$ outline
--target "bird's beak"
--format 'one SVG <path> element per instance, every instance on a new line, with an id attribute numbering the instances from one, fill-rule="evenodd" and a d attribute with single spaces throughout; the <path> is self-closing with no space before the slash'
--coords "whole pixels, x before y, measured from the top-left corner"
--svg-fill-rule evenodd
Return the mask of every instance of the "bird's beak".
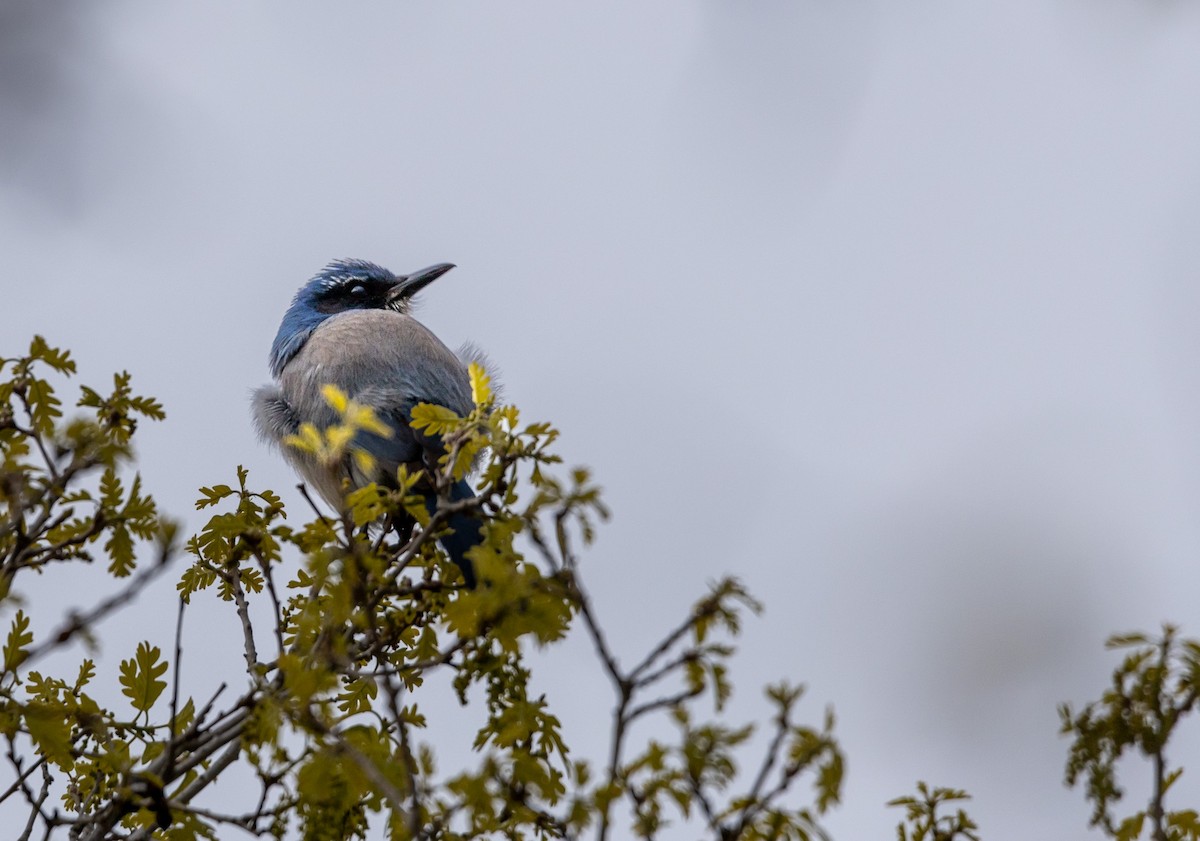
<path id="1" fill-rule="evenodd" d="M 445 263 L 439 263 L 398 278 L 396 284 L 392 287 L 387 296 L 389 303 L 409 298 L 442 275 L 454 268 L 455 264 Z"/>

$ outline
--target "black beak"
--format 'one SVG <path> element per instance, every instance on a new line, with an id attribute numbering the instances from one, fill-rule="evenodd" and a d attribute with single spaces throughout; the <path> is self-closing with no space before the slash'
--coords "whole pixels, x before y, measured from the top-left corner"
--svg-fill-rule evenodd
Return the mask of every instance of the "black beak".
<path id="1" fill-rule="evenodd" d="M 426 286 L 456 266 L 454 264 L 446 263 L 440 263 L 422 269 L 407 275 L 399 277 L 387 296 L 389 303 L 410 298 Z"/>

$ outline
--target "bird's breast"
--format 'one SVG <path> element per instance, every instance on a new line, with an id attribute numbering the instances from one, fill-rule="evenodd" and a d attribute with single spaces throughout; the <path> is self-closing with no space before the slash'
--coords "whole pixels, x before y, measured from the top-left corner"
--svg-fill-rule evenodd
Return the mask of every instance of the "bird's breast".
<path id="1" fill-rule="evenodd" d="M 304 404 L 311 405 L 311 398 L 318 398 L 320 387 L 329 384 L 335 385 L 352 397 L 369 396 L 368 402 L 376 405 L 385 393 L 389 402 L 435 402 L 461 413 L 468 411 L 471 405 L 468 379 L 463 364 L 433 333 L 411 316 L 385 310 L 363 310 L 343 313 L 331 317 L 316 328 L 303 347 L 283 370 L 280 383 L 284 393 Z"/>

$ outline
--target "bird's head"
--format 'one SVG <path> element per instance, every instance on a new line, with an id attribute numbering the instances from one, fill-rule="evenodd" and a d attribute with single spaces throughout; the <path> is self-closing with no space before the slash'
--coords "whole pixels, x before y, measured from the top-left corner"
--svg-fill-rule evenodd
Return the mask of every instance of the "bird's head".
<path id="1" fill-rule="evenodd" d="M 333 261 L 300 288 L 284 318 L 272 348 L 270 359 L 272 374 L 278 377 L 287 363 L 302 347 L 309 336 L 325 319 L 342 312 L 365 309 L 384 309 L 402 313 L 408 312 L 416 293 L 455 266 L 448 263 L 436 264 L 406 275 L 396 275 L 382 267 L 364 260 L 346 259 Z"/>
<path id="2" fill-rule="evenodd" d="M 455 266 L 448 263 L 437 264 L 406 275 L 396 275 L 381 266 L 362 260 L 338 260 L 332 262 L 305 284 L 297 294 L 294 304 L 327 316 L 354 309 L 389 309 L 399 312 L 407 312 L 416 293 Z"/>

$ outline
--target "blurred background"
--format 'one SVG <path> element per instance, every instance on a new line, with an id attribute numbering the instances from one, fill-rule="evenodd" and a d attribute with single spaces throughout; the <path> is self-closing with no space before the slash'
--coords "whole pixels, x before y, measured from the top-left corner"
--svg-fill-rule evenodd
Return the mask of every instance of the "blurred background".
<path id="1" fill-rule="evenodd" d="M 766 713 L 757 686 L 788 676 L 807 683 L 810 721 L 832 703 L 849 762 L 844 804 L 827 822 L 836 839 L 890 838 L 899 815 L 882 805 L 921 780 L 967 788 L 986 839 L 1088 838 L 1083 793 L 1064 789 L 1056 703 L 1099 697 L 1116 659 L 1101 646 L 1108 633 L 1177 622 L 1194 635 L 1200 519 L 1200 282 L 1200 5 L 1174 0 L 983 0 L 977 3 L 792 0 L 493 4 L 170 3 L 0 0 L 0 356 L 17 355 L 35 332 L 74 351 L 87 384 L 128 368 L 138 390 L 160 397 L 170 418 L 141 432 L 141 473 L 164 507 L 196 527 L 195 488 L 231 480 L 237 463 L 305 513 L 286 465 L 256 441 L 247 415 L 250 390 L 267 379 L 266 354 L 293 291 L 332 257 L 365 257 L 400 272 L 447 260 L 459 267 L 426 291 L 420 317 L 452 347 L 470 338 L 489 351 L 526 418 L 556 422 L 566 462 L 592 466 L 614 515 L 585 559 L 585 572 L 616 648 L 632 661 L 718 576 L 732 571 L 766 602 L 766 615 L 749 625 L 734 675 L 736 719 Z M 582 638 L 542 660 L 544 687 L 581 755 L 597 750 L 612 697 Z M 211 603 L 190 618 L 184 671 L 202 687 L 210 661 L 237 664 L 241 647 L 231 607 Z M 170 638 L 176 607 L 168 583 L 104 626 L 110 672 L 141 638 Z M 91 603 L 90 581 L 48 579 L 26 595 Z M 1185 774 L 1176 803 L 1195 805 L 1200 787 Z"/>

